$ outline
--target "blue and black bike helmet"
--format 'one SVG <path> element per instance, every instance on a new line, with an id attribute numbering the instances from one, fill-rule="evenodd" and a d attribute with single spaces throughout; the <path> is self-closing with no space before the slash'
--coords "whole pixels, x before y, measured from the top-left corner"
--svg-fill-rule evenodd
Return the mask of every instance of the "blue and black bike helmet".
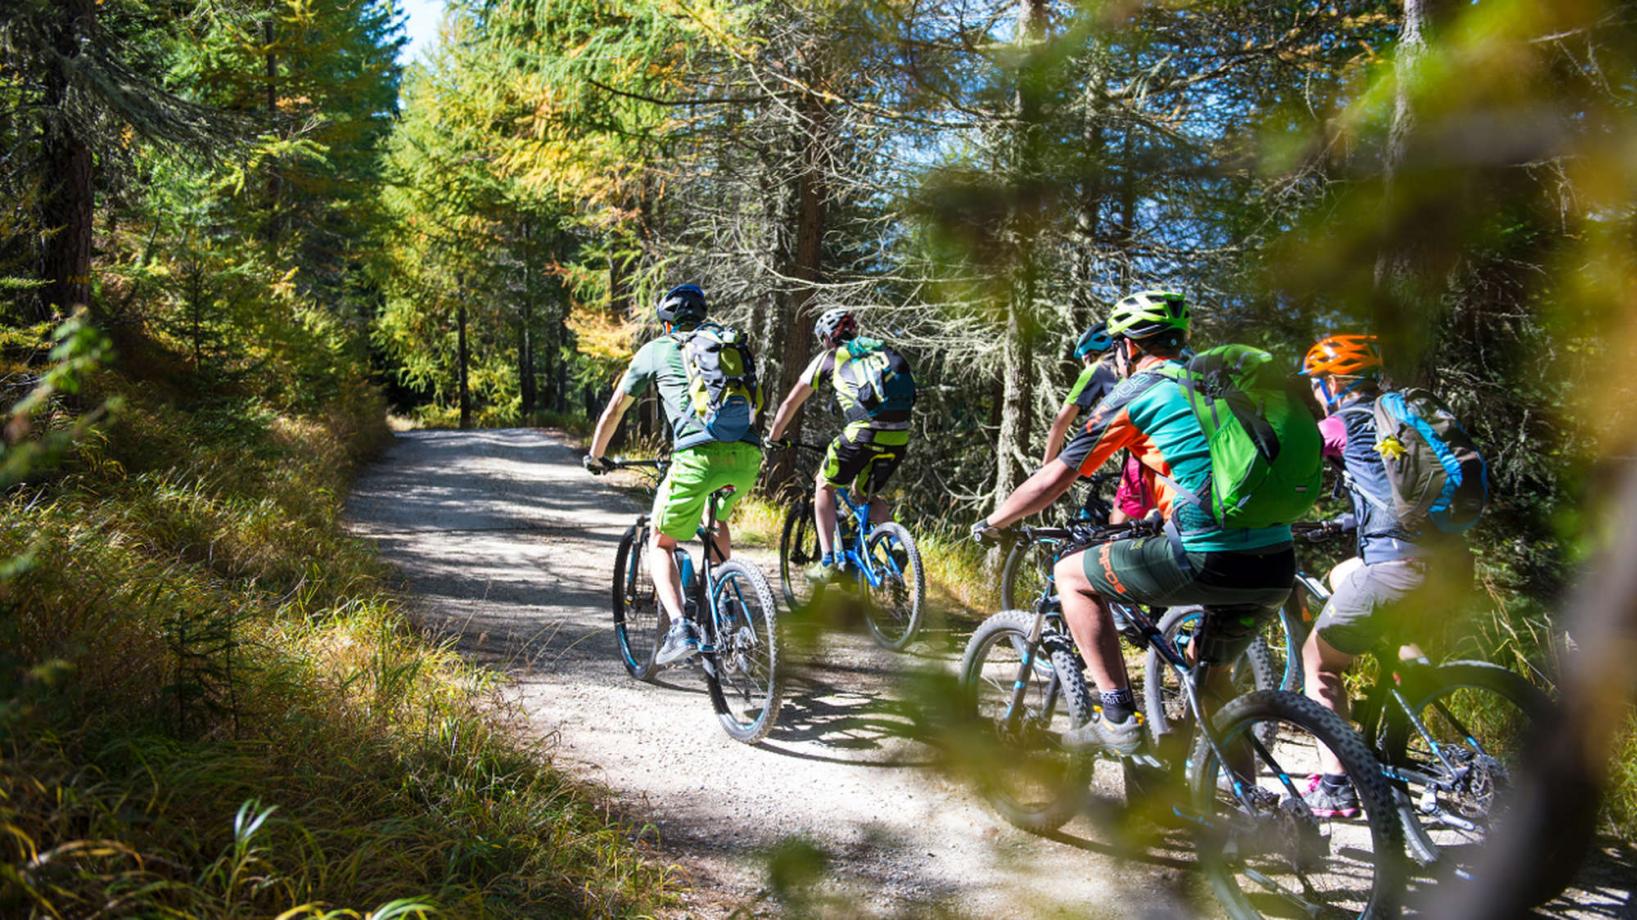
<path id="1" fill-rule="evenodd" d="M 1108 331 L 1106 322 L 1100 322 L 1088 328 L 1078 339 L 1074 349 L 1074 357 L 1078 360 L 1083 360 L 1089 357 L 1104 354 L 1112 348 L 1113 340 Z"/>
<path id="2" fill-rule="evenodd" d="M 704 293 L 699 286 L 692 284 L 684 284 L 672 288 L 661 298 L 656 308 L 656 315 L 661 322 L 681 326 L 695 325 L 704 321 L 707 315 L 707 307 Z"/>

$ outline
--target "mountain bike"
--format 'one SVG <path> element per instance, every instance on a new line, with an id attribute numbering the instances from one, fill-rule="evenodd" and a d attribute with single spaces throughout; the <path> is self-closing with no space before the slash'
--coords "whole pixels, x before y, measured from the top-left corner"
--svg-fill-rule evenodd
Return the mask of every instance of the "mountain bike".
<path id="1" fill-rule="evenodd" d="M 918 549 L 908 529 L 892 520 L 868 524 L 870 500 L 856 501 L 847 487 L 837 487 L 837 524 L 832 543 L 841 558 L 843 577 L 867 594 L 870 603 L 864 604 L 866 622 L 871 635 L 878 644 L 897 652 L 913 642 L 923 621 L 926 591 L 924 569 Z M 780 540 L 780 578 L 783 595 L 791 610 L 804 606 L 812 599 L 815 586 L 806 578 L 805 567 L 822 559 L 812 496 L 808 494 L 794 502 L 786 514 Z M 825 448 L 791 441 L 790 446 L 823 456 Z"/>
<path id="2" fill-rule="evenodd" d="M 700 643 L 696 662 L 703 671 L 711 702 L 725 730 L 732 738 L 752 745 L 764 739 L 776 723 L 782 703 L 782 680 L 776 604 L 768 581 L 756 567 L 737 558 L 718 562 L 722 555 L 714 538 L 718 507 L 733 487 L 712 492 L 697 535 L 706 548 L 697 571 L 686 549 L 674 549 L 687 617 L 700 631 Z M 643 512 L 621 538 L 615 563 L 612 598 L 614 628 L 621 660 L 630 675 L 640 680 L 651 680 L 660 669 L 654 658 L 670 624 L 660 605 L 644 556 L 649 550 L 650 515 Z M 649 473 L 656 488 L 669 466 L 665 458 L 645 460 L 611 459 L 609 468 L 639 470 Z"/>
<path id="3" fill-rule="evenodd" d="M 1353 704 L 1353 716 L 1390 780 L 1410 856 L 1435 873 L 1461 879 L 1496 821 L 1504 821 L 1508 792 L 1534 725 L 1551 716 L 1552 704 L 1546 693 L 1515 672 L 1483 660 L 1452 660 L 1435 664 L 1423 657 L 1403 658 L 1398 641 L 1386 641 L 1366 656 L 1376 661 L 1376 678 Z M 1595 833 L 1596 806 L 1592 798 L 1579 814 L 1562 816 L 1561 831 L 1553 840 L 1539 842 L 1540 860 L 1549 866 L 1533 896 L 1536 904 L 1555 896 L 1571 882 Z M 1332 539 L 1351 530 L 1340 521 L 1293 525 L 1293 532 L 1312 543 Z M 1321 609 L 1331 594 L 1323 579 L 1298 571 L 1298 588 L 1311 598 L 1313 609 Z M 1301 648 L 1312 623 L 1294 620 L 1295 648 Z"/>
<path id="4" fill-rule="evenodd" d="M 1401 893 L 1402 837 L 1387 779 L 1372 754 L 1338 716 L 1302 696 L 1277 690 L 1258 690 L 1237 696 L 1204 719 L 1200 691 L 1208 671 L 1166 640 L 1145 609 L 1115 603 L 1123 621 L 1122 638 L 1140 648 L 1153 648 L 1174 672 L 1190 717 L 1185 759 L 1150 731 L 1147 750 L 1123 761 L 1129 798 L 1138 785 L 1136 766 L 1181 773 L 1187 791 L 1170 815 L 1193 832 L 1206 876 L 1216 896 L 1234 919 L 1276 915 L 1383 917 L 1395 914 Z M 1080 811 L 1099 757 L 1072 753 L 1060 746 L 1061 733 L 1098 715 L 1083 672 L 1084 664 L 1065 623 L 1050 569 L 1032 611 L 1010 610 L 992 615 L 971 635 L 960 666 L 963 702 L 997 755 L 991 770 L 980 770 L 979 787 L 987 799 L 1012 823 L 1036 832 L 1056 828 Z M 1364 822 L 1322 820 L 1307 807 L 1292 777 L 1317 772 L 1319 743 L 1336 753 L 1362 801 Z M 1063 528 L 1023 528 L 1023 537 L 1031 542 L 1053 541 L 1058 558 L 1110 540 L 1158 532 L 1154 524 L 1098 525 L 1086 523 Z"/>

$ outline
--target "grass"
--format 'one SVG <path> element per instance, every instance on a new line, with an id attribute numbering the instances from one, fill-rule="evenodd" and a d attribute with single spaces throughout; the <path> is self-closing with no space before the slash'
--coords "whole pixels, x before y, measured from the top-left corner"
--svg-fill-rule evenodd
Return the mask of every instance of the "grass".
<path id="1" fill-rule="evenodd" d="M 181 409 L 144 387 L 103 374 L 96 396 L 121 393 L 124 407 L 55 480 L 0 497 L 0 672 L 0 913 L 7 916 L 394 917 L 437 911 L 452 916 L 642 915 L 671 902 L 669 870 L 645 857 L 633 829 L 608 812 L 597 792 L 554 770 L 497 692 L 496 677 L 419 633 L 389 589 L 371 547 L 345 533 L 339 519 L 349 471 L 385 436 L 383 406 L 361 385 L 345 389 L 323 412 L 297 417 L 248 398 L 215 397 Z"/>

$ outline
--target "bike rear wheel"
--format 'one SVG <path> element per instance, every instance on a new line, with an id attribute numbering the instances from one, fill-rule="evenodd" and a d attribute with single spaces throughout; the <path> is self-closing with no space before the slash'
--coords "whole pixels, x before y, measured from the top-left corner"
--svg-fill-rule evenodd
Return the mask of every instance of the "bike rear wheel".
<path id="1" fill-rule="evenodd" d="M 1189 778 L 1196 817 L 1200 862 L 1215 894 L 1234 920 L 1265 917 L 1378 918 L 1396 916 L 1403 887 L 1402 837 L 1391 789 L 1370 749 L 1337 715 L 1300 695 L 1276 691 L 1257 691 L 1227 702 L 1211 719 L 1222 752 L 1233 767 L 1226 771 L 1203 733 L 1196 733 Z M 1292 778 L 1318 773 L 1318 743 L 1335 753 L 1360 800 L 1360 818 L 1321 818 L 1300 802 L 1303 790 Z M 1249 802 L 1244 802 L 1232 791 L 1235 777 Z M 1258 749 L 1250 739 L 1273 738 Z"/>
<path id="2" fill-rule="evenodd" d="M 1150 731 L 1156 737 L 1184 729 L 1192 720 L 1179 678 L 1174 669 L 1151 647 L 1145 652 L 1144 708 Z M 1279 689 L 1279 677 L 1264 636 L 1258 635 L 1231 667 L 1235 695 L 1257 690 Z M 1186 659 L 1204 614 L 1201 607 L 1179 607 L 1168 610 L 1156 626 L 1166 642 Z"/>
<path id="3" fill-rule="evenodd" d="M 787 608 L 793 610 L 806 604 L 812 599 L 814 588 L 806 574 L 806 567 L 818 561 L 822 554 L 820 547 L 812 500 L 808 498 L 796 502 L 787 511 L 781 533 L 779 572 L 782 592 Z"/>
<path id="4" fill-rule="evenodd" d="M 639 524 L 628 529 L 620 541 L 615 562 L 612 596 L 613 620 L 618 652 L 628 674 L 639 680 L 650 681 L 658 670 L 655 657 L 662 638 L 665 618 L 661 612 L 655 589 L 646 565 L 647 527 Z"/>
<path id="5" fill-rule="evenodd" d="M 1496 823 L 1504 822 L 1507 797 L 1535 725 L 1549 716 L 1551 704 L 1545 693 L 1514 672 L 1486 662 L 1458 661 L 1407 675 L 1402 688 L 1407 703 L 1427 732 L 1423 735 L 1391 698 L 1380 730 L 1382 757 L 1406 779 L 1395 790 L 1410 855 L 1442 876 L 1459 874 L 1471 864 Z M 1535 905 L 1558 895 L 1572 880 L 1594 838 L 1597 806 L 1594 797 L 1587 797 L 1587 805 L 1574 815 L 1558 815 L 1558 834 L 1534 844 L 1540 869 L 1537 886 L 1525 896 Z M 1458 771 L 1452 776 L 1434 751 L 1433 744 Z M 1442 778 L 1438 783 L 1414 781 L 1429 776 Z"/>
<path id="6" fill-rule="evenodd" d="M 738 560 L 729 560 L 713 569 L 712 599 L 713 615 L 706 672 L 712 703 L 726 732 L 735 739 L 752 745 L 764 739 L 775 726 L 782 703 L 782 682 L 777 610 L 772 590 L 765 577 L 756 567 Z"/>
<path id="7" fill-rule="evenodd" d="M 1000 588 L 1001 610 L 1027 610 L 1041 598 L 1049 570 L 1054 561 L 1055 547 L 1049 543 L 1035 541 L 1015 543 L 1009 551 L 1002 568 Z"/>
<path id="8" fill-rule="evenodd" d="M 981 732 L 972 760 L 981 794 L 1012 824 L 1035 833 L 1054 830 L 1073 818 L 1083 807 L 1095 765 L 1094 757 L 1066 752 L 1059 744 L 1061 733 L 1090 720 L 1093 703 L 1078 662 L 1069 652 L 1039 647 L 1023 693 L 1023 712 L 1007 718 L 1035 615 L 1022 611 L 1005 611 L 987 618 L 971 636 L 963 656 L 960 673 L 964 707 Z"/>
<path id="9" fill-rule="evenodd" d="M 916 638 L 923 617 L 926 590 L 923 564 L 914 540 L 906 528 L 894 522 L 884 522 L 873 527 L 866 542 L 869 559 L 880 583 L 870 591 L 870 603 L 866 605 L 865 616 L 870 633 L 877 643 L 890 650 L 900 651 Z"/>

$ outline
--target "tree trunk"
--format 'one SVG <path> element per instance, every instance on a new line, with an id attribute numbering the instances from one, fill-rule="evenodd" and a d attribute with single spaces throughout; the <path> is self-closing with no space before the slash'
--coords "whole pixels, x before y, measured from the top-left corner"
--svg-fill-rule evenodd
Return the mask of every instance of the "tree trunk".
<path id="1" fill-rule="evenodd" d="M 1011 222 L 1016 248 L 1015 276 L 1009 295 L 1002 342 L 1002 412 L 996 447 L 996 474 L 992 499 L 997 506 L 1017 487 L 1025 471 L 1018 458 L 1029 453 L 1034 408 L 1033 392 L 1036 327 L 1034 304 L 1037 287 L 1037 255 L 1035 248 L 1041 225 L 1044 187 L 1039 167 L 1041 139 L 1037 128 L 1042 118 L 1042 98 L 1037 76 L 1027 70 L 1020 74 L 1016 102 L 1020 123 L 1010 141 L 1016 200 Z M 1019 41 L 1033 47 L 1044 38 L 1047 12 L 1045 0 L 1022 0 L 1019 7 Z"/>
<path id="2" fill-rule="evenodd" d="M 518 366 L 522 421 L 525 425 L 535 411 L 536 400 L 533 340 L 534 299 L 535 295 L 532 269 L 533 255 L 531 243 L 531 225 L 525 217 L 521 223 L 521 229 L 523 272 L 518 354 Z"/>
<path id="3" fill-rule="evenodd" d="M 40 321 L 67 314 L 80 306 L 89 306 L 91 297 L 91 265 L 94 211 L 93 158 L 87 139 L 77 134 L 65 119 L 48 116 L 42 146 L 48 184 L 41 207 L 44 226 L 49 232 L 44 245 L 42 279 L 45 283 L 34 319 Z M 56 53 L 68 59 L 78 55 L 78 36 L 90 33 L 95 24 L 96 0 L 62 0 L 53 38 Z M 47 113 L 58 112 L 67 99 L 68 77 L 59 61 L 50 67 L 45 80 L 44 109 Z"/>
<path id="4" fill-rule="evenodd" d="M 469 388 L 469 351 L 468 346 L 466 293 L 463 286 L 457 282 L 459 301 L 457 309 L 458 345 L 459 427 L 463 430 L 471 428 L 471 408 Z"/>
<path id="5" fill-rule="evenodd" d="M 830 113 L 824 101 L 809 93 L 801 100 L 805 124 L 798 124 L 796 134 L 800 144 L 800 168 L 793 190 L 791 261 L 785 273 L 811 285 L 824 279 L 823 248 L 827 216 L 827 187 L 824 176 L 823 153 L 829 138 Z M 789 317 L 783 328 L 782 359 L 779 391 L 773 398 L 781 398 L 796 385 L 816 346 L 812 327 L 817 317 L 816 288 L 804 285 L 796 288 L 789 297 Z M 768 488 L 775 492 L 800 478 L 799 458 L 795 451 L 779 451 L 767 475 Z M 795 440 L 801 438 L 802 426 L 799 416 L 790 426 L 785 436 Z"/>
<path id="6" fill-rule="evenodd" d="M 276 2 L 271 4 L 263 21 L 265 105 L 267 117 L 270 123 L 275 123 L 278 115 L 277 105 L 278 97 L 277 88 L 278 66 L 275 48 L 275 19 L 278 7 Z M 280 234 L 278 209 L 281 192 L 281 180 L 276 158 L 270 158 L 268 165 L 265 238 L 270 245 L 276 243 Z"/>
<path id="7" fill-rule="evenodd" d="M 1127 125 L 1121 144 L 1121 175 L 1119 195 L 1119 214 L 1118 237 L 1120 249 L 1119 296 L 1129 294 L 1134 282 L 1132 267 L 1135 263 L 1134 255 L 1138 196 L 1137 169 L 1133 130 Z"/>
<path id="8" fill-rule="evenodd" d="M 1104 80 L 1103 68 L 1094 65 L 1088 74 L 1085 104 L 1085 151 L 1075 218 L 1074 245 L 1076 250 L 1073 262 L 1073 309 L 1075 323 L 1079 326 L 1088 325 L 1099 309 L 1094 294 L 1098 271 L 1098 250 L 1102 207 L 1105 195 L 1105 135 L 1101 102 Z"/>

